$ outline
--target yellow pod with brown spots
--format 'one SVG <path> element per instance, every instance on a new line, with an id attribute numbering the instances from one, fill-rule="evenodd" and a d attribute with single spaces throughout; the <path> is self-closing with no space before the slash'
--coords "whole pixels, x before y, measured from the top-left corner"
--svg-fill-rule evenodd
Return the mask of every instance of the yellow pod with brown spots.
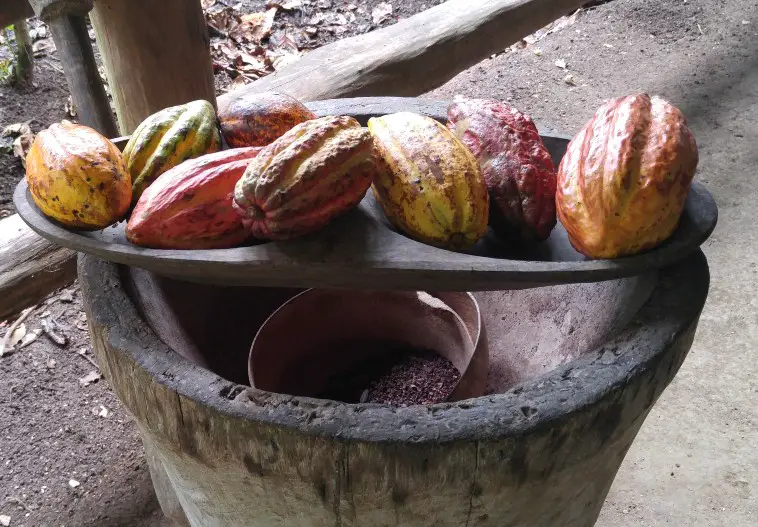
<path id="1" fill-rule="evenodd" d="M 477 160 L 469 149 L 445 126 L 432 118 L 409 112 L 401 112 L 369 119 L 368 126 L 378 153 L 386 166 L 375 178 L 372 189 L 387 218 L 399 229 L 410 237 L 427 244 L 454 250 L 464 250 L 473 246 L 487 231 L 489 212 L 489 196 L 486 183 Z"/>
<path id="2" fill-rule="evenodd" d="M 84 230 L 99 230 L 121 220 L 128 211 L 132 194 L 131 178 L 125 167 L 120 151 L 111 141 L 89 127 L 64 121 L 52 125 L 37 135 L 26 157 L 26 179 L 33 201 L 45 215 L 67 227 Z"/>
<path id="3" fill-rule="evenodd" d="M 215 109 L 207 100 L 197 100 L 185 104 L 166 108 L 146 118 L 133 133 L 123 151 L 123 157 L 133 181 L 133 204 L 137 202 L 142 193 L 158 176 L 186 160 L 221 150 L 221 136 Z"/>

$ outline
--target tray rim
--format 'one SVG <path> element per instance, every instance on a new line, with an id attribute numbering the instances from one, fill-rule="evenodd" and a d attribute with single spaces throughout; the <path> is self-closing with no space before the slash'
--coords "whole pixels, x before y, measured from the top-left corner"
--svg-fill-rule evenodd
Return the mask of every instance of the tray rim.
<path id="1" fill-rule="evenodd" d="M 645 253 L 611 260 L 548 261 L 507 259 L 458 253 L 423 244 L 391 230 L 370 217 L 363 202 L 365 221 L 359 221 L 367 236 L 378 235 L 385 248 L 412 250 L 415 257 L 393 261 L 377 257 L 339 262 L 300 261 L 290 258 L 281 262 L 281 269 L 265 269 L 277 266 L 270 260 L 244 258 L 248 247 L 205 250 L 176 250 L 152 249 L 119 243 L 100 242 L 69 230 L 44 216 L 29 197 L 27 184 L 24 177 L 17 185 L 12 199 L 21 218 L 36 233 L 56 244 L 120 264 L 139 267 L 158 274 L 195 282 L 229 285 L 258 285 L 312 287 L 314 283 L 328 283 L 330 287 L 359 287 L 355 279 L 314 280 L 313 276 L 356 272 L 365 274 L 364 286 L 373 285 L 377 288 L 442 287 L 446 290 L 479 290 L 505 289 L 608 280 L 633 276 L 673 264 L 698 248 L 710 237 L 718 222 L 718 208 L 712 195 L 701 183 L 693 181 L 689 196 L 701 200 L 709 226 L 683 251 L 665 246 Z M 373 104 L 385 108 L 398 107 L 427 109 L 422 112 L 433 117 L 449 102 L 405 97 L 381 98 L 373 97 L 316 101 L 308 105 L 323 115 L 355 106 L 365 111 Z M 319 242 L 319 232 L 315 238 L 268 243 L 253 247 L 268 247 L 275 251 L 287 245 L 291 248 L 298 244 L 312 247 Z M 356 222 L 356 210 L 321 231 L 333 232 L 336 224 L 344 226 L 346 220 Z M 214 274 L 192 271 L 199 261 L 219 268 Z M 248 269 L 247 277 L 219 277 L 224 270 L 236 271 L 237 268 Z M 566 140 L 570 138 L 562 134 L 540 132 L 545 137 Z M 376 280 L 394 274 L 393 284 L 375 284 Z M 298 264 L 307 264 L 308 272 L 298 273 Z M 445 284 L 455 286 L 448 289 Z"/>

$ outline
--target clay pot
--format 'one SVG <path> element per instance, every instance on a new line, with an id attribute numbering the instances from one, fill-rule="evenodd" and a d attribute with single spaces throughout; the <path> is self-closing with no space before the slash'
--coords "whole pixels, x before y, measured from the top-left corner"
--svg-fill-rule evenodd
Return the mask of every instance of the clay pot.
<path id="1" fill-rule="evenodd" d="M 374 359 L 389 348 L 380 343 L 390 343 L 412 348 L 433 350 L 450 360 L 462 376 L 447 400 L 455 401 L 483 395 L 486 387 L 488 364 L 488 351 L 478 306 L 470 293 L 447 293 L 434 296 L 424 292 L 402 291 L 356 291 L 309 289 L 288 300 L 266 320 L 256 335 L 250 350 L 248 371 L 250 384 L 257 389 L 298 396 L 312 397 L 321 392 L 331 375 L 347 370 L 360 362 Z"/>

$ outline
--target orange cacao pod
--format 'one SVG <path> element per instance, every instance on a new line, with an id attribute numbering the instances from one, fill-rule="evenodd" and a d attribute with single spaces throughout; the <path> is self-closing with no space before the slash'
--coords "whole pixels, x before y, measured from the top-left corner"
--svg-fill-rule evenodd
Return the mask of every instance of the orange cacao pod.
<path id="1" fill-rule="evenodd" d="M 368 130 L 360 125 L 354 118 L 346 116 L 330 116 L 303 122 L 263 149 L 250 164 L 235 188 L 234 203 L 255 238 L 283 240 L 303 235 L 321 228 L 335 217 L 356 206 L 362 199 L 372 182 L 376 168 L 372 138 Z"/>
<path id="2" fill-rule="evenodd" d="M 299 101 L 288 95 L 277 92 L 262 92 L 249 94 L 232 100 L 218 110 L 221 132 L 229 147 L 264 146 L 272 142 L 296 125 L 308 120 L 318 117 Z"/>
<path id="3" fill-rule="evenodd" d="M 655 247 L 667 239 L 677 227 L 698 163 L 698 152 L 695 140 L 680 110 L 662 98 L 644 93 L 612 99 L 601 107 L 569 144 L 558 170 L 558 186 L 556 196 L 557 214 L 576 250 L 591 258 L 614 258 L 637 253 Z"/>
<path id="4" fill-rule="evenodd" d="M 232 205 L 234 186 L 250 162 L 258 153 L 260 148 L 248 147 L 226 150 L 201 156 L 184 162 L 161 174 L 141 195 L 126 227 L 127 239 L 134 244 L 151 248 L 178 249 L 223 248 L 237 246 L 248 238 L 249 234 Z"/>

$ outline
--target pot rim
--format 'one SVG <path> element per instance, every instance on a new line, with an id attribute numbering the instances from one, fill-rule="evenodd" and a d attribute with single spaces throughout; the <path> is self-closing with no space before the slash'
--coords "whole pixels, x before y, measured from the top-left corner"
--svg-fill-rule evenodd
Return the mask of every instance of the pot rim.
<path id="1" fill-rule="evenodd" d="M 514 387 L 505 393 L 489 395 L 463 401 L 425 406 L 395 407 L 372 404 L 350 404 L 270 393 L 235 384 L 191 362 L 169 348 L 139 315 L 121 282 L 119 266 L 84 254 L 78 256 L 79 275 L 91 324 L 109 354 L 120 354 L 117 360 L 110 356 L 100 357 L 106 374 L 111 361 L 132 363 L 133 375 L 148 374 L 154 382 L 175 393 L 181 405 L 188 404 L 206 412 L 210 420 L 215 411 L 238 421 L 238 425 L 253 430 L 263 427 L 294 431 L 304 435 L 370 443 L 445 443 L 453 441 L 478 441 L 518 436 L 549 428 L 605 401 L 610 404 L 633 383 L 637 383 L 636 397 L 654 401 L 673 378 L 689 349 L 709 289 L 710 277 L 707 260 L 699 249 L 676 265 L 630 279 L 635 280 L 658 280 L 650 296 L 627 326 L 601 346 L 562 366 Z M 122 399 L 130 410 L 141 408 L 138 402 Z"/>

